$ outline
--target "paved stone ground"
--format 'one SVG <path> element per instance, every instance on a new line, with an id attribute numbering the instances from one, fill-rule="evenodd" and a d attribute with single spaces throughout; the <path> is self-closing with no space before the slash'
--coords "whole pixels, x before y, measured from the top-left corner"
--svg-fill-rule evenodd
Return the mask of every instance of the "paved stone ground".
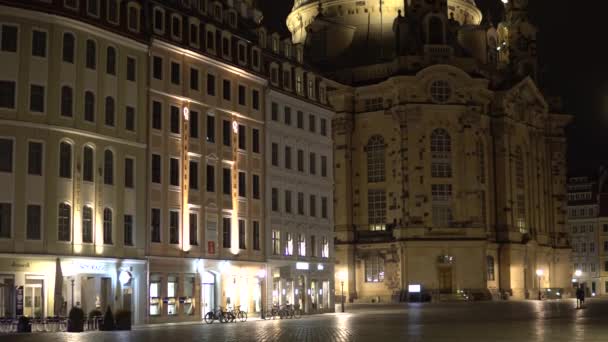
<path id="1" fill-rule="evenodd" d="M 552 342 L 597 341 L 608 342 L 608 300 L 595 299 L 588 301 L 585 309 L 576 310 L 574 300 L 549 301 L 493 302 L 395 305 L 391 306 L 367 305 L 347 306 L 347 312 L 304 317 L 297 320 L 251 321 L 246 323 L 163 326 L 147 327 L 128 332 L 94 332 L 77 334 L 61 333 L 44 333 L 20 335 L 0 335 L 0 341 L 37 342 L 57 342 L 61 341 L 78 342 L 132 341 L 139 342 L 274 341 L 304 341 L 308 342 L 343 341 L 367 341 L 382 342 L 395 341 L 446 342 L 543 341 Z"/>

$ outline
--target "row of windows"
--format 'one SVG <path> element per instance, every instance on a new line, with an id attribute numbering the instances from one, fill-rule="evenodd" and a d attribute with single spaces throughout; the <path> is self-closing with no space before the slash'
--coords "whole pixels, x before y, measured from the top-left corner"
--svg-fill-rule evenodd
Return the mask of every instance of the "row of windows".
<path id="1" fill-rule="evenodd" d="M 272 230 L 271 242 L 273 255 L 294 256 L 294 245 L 295 243 L 297 255 L 303 257 L 307 256 L 307 242 L 306 235 L 302 233 L 281 232 L 280 230 Z M 310 235 L 309 237 L 310 257 L 319 257 L 317 240 L 315 235 Z M 327 237 L 323 236 L 320 242 L 321 246 L 320 255 L 321 258 L 329 258 L 329 241 Z"/>
<path id="2" fill-rule="evenodd" d="M 283 212 L 290 214 L 297 213 L 297 215 L 305 215 L 305 196 L 303 192 L 298 192 L 296 198 L 297 208 L 292 207 L 294 193 L 290 190 L 284 190 L 284 201 Z M 279 203 L 280 199 L 279 188 L 271 188 L 271 207 L 272 211 L 277 212 L 281 211 Z M 317 217 L 317 196 L 311 194 L 309 197 L 309 204 L 308 208 L 310 217 Z M 328 198 L 322 195 L 321 200 L 321 218 L 326 219 L 328 218 Z"/>
<path id="3" fill-rule="evenodd" d="M 251 228 L 251 232 L 247 233 L 247 227 L 245 219 L 237 219 L 238 229 L 238 247 L 243 250 L 247 249 L 247 236 L 251 234 L 252 250 L 260 250 L 260 226 L 258 221 L 252 221 Z M 180 236 L 179 232 L 180 226 L 180 214 L 179 210 L 169 210 L 168 244 L 180 245 Z M 151 208 L 151 243 L 162 243 L 163 240 L 161 222 L 161 210 L 157 208 Z M 189 213 L 189 244 L 195 246 L 199 245 L 199 233 L 203 230 L 199 230 L 199 222 L 197 213 Z M 222 248 L 232 248 L 232 218 L 225 216 L 222 220 Z M 206 226 L 216 226 L 215 222 L 209 221 Z"/>
<path id="4" fill-rule="evenodd" d="M 303 112 L 299 110 L 295 113 L 295 117 L 292 118 L 292 108 L 286 105 L 283 109 L 283 118 L 282 122 L 286 125 L 289 126 L 293 125 L 294 120 L 295 121 L 296 127 L 300 129 L 305 129 L 304 114 Z M 312 133 L 317 133 L 317 117 L 313 114 L 308 114 L 308 130 Z M 323 118 L 319 118 L 319 133 L 323 136 L 328 136 L 328 124 L 327 119 Z M 271 102 L 271 117 L 272 121 L 281 121 L 279 117 L 279 105 L 275 102 Z"/>
<path id="5" fill-rule="evenodd" d="M 284 168 L 290 170 L 294 167 L 292 161 L 293 153 L 292 146 L 285 146 L 283 156 Z M 311 175 L 317 175 L 317 154 L 310 151 L 308 161 L 308 170 Z M 279 166 L 279 145 L 276 143 L 271 143 L 271 162 L 273 166 Z M 304 161 L 304 151 L 298 148 L 296 157 L 297 169 L 300 172 L 305 172 Z M 320 174 L 323 178 L 328 176 L 328 165 L 327 156 L 321 155 L 320 158 Z"/>
<path id="6" fill-rule="evenodd" d="M 588 224 L 590 225 L 573 225 L 572 228 L 572 232 L 573 234 L 580 233 L 587 233 L 585 232 L 593 233 L 595 229 L 594 225 L 592 224 Z M 604 225 L 604 232 L 608 231 L 608 225 Z"/>
<path id="7" fill-rule="evenodd" d="M 26 210 L 26 240 L 41 240 L 42 236 L 42 228 L 43 216 L 42 206 L 37 204 L 28 204 Z M 57 241 L 68 242 L 72 241 L 73 237 L 72 224 L 72 208 L 70 204 L 61 202 L 58 206 L 57 231 Z M 81 223 L 82 235 L 79 240 L 84 244 L 90 244 L 97 243 L 95 229 L 93 209 L 91 206 L 83 206 L 82 211 L 82 221 Z M 0 203 L 0 238 L 11 239 L 13 209 L 11 203 Z M 106 245 L 110 245 L 114 244 L 113 235 L 113 228 L 115 220 L 115 216 L 112 209 L 108 208 L 104 208 L 103 213 L 102 236 L 102 243 Z M 124 226 L 123 235 L 123 244 L 126 246 L 134 246 L 134 226 L 133 215 L 123 215 L 123 222 Z"/>
<path id="8" fill-rule="evenodd" d="M 182 118 L 180 108 L 176 106 L 170 106 L 169 125 L 169 132 L 177 135 L 181 134 Z M 190 110 L 188 115 L 189 117 L 189 134 L 190 138 L 197 139 L 201 137 L 199 132 L 201 123 L 199 111 Z M 163 105 L 157 101 L 153 101 L 152 106 L 152 128 L 156 130 L 162 130 L 164 121 L 163 116 Z M 216 117 L 207 113 L 206 118 L 206 141 L 212 143 L 216 143 Z M 232 145 L 232 136 L 234 129 L 233 122 L 226 120 L 222 120 L 222 145 L 229 147 Z M 240 150 L 247 150 L 248 141 L 247 136 L 248 127 L 242 124 L 237 124 L 236 130 L 237 132 L 237 143 Z M 260 130 L 252 127 L 251 132 L 251 150 L 255 153 L 260 153 Z"/>
<path id="9" fill-rule="evenodd" d="M 577 193 L 569 193 L 568 196 L 568 201 L 590 200 L 592 199 L 592 193 L 590 192 L 581 192 Z"/>
<path id="10" fill-rule="evenodd" d="M 572 252 L 575 253 L 587 253 L 587 252 L 591 253 L 595 253 L 595 245 L 594 241 L 589 243 L 589 247 L 587 250 L 587 243 L 583 241 L 581 242 L 576 242 L 576 241 L 572 243 Z M 608 253 L 608 243 L 607 241 L 604 245 L 604 251 Z"/>
<path id="11" fill-rule="evenodd" d="M 574 269 L 577 270 L 579 270 L 583 272 L 592 272 L 592 273 L 596 272 L 597 268 L 598 268 L 596 263 L 588 263 L 590 264 L 584 263 L 580 263 L 582 264 L 575 263 L 574 265 Z M 605 271 L 608 271 L 608 262 L 606 262 L 605 267 Z"/>
<path id="12" fill-rule="evenodd" d="M 85 0 L 84 5 L 86 14 L 90 17 L 100 19 L 101 17 L 101 13 L 105 12 L 105 20 L 109 23 L 116 26 L 121 25 L 121 11 L 120 0 L 109 0 L 105 1 L 105 11 L 102 11 L 101 6 L 104 2 L 100 0 Z M 140 28 L 140 7 L 134 2 L 129 1 L 127 6 L 126 19 L 127 19 L 126 26 L 128 29 L 134 32 L 139 32 Z M 63 5 L 65 8 L 79 12 L 81 1 L 77 0 L 64 0 Z"/>
<path id="13" fill-rule="evenodd" d="M 44 143 L 35 141 L 29 141 L 27 149 L 27 171 L 29 175 L 42 176 L 44 168 Z M 69 179 L 73 178 L 73 144 L 64 141 L 59 144 L 59 168 L 58 173 L 59 177 Z M 0 138 L 0 172 L 5 172 L 12 173 L 14 168 L 14 152 L 15 148 L 13 139 Z M 86 182 L 95 182 L 96 161 L 94 148 L 89 145 L 85 145 L 82 150 L 82 180 Z M 107 148 L 103 153 L 103 182 L 107 185 L 114 185 L 115 171 L 115 161 L 114 152 Z M 131 157 L 124 158 L 124 186 L 127 188 L 135 188 L 135 159 Z"/>
<path id="14" fill-rule="evenodd" d="M 169 185 L 179 187 L 181 182 L 180 167 L 180 159 L 169 157 Z M 151 163 L 151 182 L 157 184 L 162 184 L 162 156 L 157 154 L 152 154 Z M 189 165 L 189 188 L 196 191 L 200 189 L 199 180 L 200 173 L 199 168 L 199 162 L 194 160 L 190 160 Z M 206 192 L 216 192 L 216 166 L 208 164 L 206 168 Z M 228 195 L 232 195 L 232 169 L 225 166 L 222 170 L 222 193 Z M 248 196 L 247 191 L 247 176 L 246 172 L 238 171 L 238 196 L 244 198 Z M 251 195 L 253 199 L 260 199 L 260 176 L 256 174 L 252 174 L 252 193 Z"/>
<path id="15" fill-rule="evenodd" d="M 568 211 L 568 216 L 573 217 L 594 217 L 596 214 L 596 209 L 592 207 L 583 207 L 581 208 L 569 208 Z"/>
<path id="16" fill-rule="evenodd" d="M 260 92 L 256 89 L 252 89 L 249 98 L 248 90 L 246 86 L 239 84 L 236 89 L 236 95 L 239 105 L 244 106 L 250 105 L 253 110 L 260 110 Z M 170 78 L 171 84 L 178 86 L 182 83 L 182 64 L 171 60 L 170 65 Z M 164 74 L 164 61 L 162 57 L 156 56 L 152 56 L 152 75 L 154 79 L 163 80 Z M 200 75 L 200 70 L 190 66 L 189 73 L 189 86 L 192 91 L 202 91 Z M 226 79 L 222 79 L 222 99 L 228 101 L 232 101 L 234 94 L 234 88 L 232 82 Z M 206 84 L 206 94 L 210 96 L 216 96 L 217 90 L 217 77 L 211 73 L 207 73 Z"/>

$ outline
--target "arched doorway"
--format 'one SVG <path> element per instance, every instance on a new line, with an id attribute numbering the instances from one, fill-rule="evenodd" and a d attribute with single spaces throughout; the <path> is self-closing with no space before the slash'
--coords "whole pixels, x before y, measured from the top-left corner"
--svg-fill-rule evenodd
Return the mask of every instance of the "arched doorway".
<path id="1" fill-rule="evenodd" d="M 201 287 L 202 295 L 202 313 L 203 317 L 207 312 L 213 311 L 216 307 L 216 275 L 209 271 L 205 271 L 202 275 Z"/>

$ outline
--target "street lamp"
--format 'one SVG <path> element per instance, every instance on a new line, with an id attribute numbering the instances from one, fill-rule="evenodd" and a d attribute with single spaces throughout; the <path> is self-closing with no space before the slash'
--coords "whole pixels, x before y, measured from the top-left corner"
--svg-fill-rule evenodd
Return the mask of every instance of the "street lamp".
<path id="1" fill-rule="evenodd" d="M 536 270 L 536 274 L 538 277 L 538 300 L 541 300 L 541 277 L 543 276 L 544 272 L 542 269 L 538 269 Z"/>
<path id="2" fill-rule="evenodd" d="M 344 293 L 344 283 L 347 277 L 347 273 L 345 270 L 338 272 L 338 278 L 340 279 L 341 287 L 341 312 L 345 312 L 344 304 L 345 300 Z"/>

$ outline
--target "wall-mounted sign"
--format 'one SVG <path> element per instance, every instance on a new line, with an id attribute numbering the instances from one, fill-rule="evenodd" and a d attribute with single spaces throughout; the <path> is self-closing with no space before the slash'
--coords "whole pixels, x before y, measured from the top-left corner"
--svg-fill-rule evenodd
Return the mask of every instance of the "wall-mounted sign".
<path id="1" fill-rule="evenodd" d="M 408 285 L 408 292 L 411 293 L 420 293 L 421 291 L 421 285 L 419 284 L 412 284 Z"/>
<path id="2" fill-rule="evenodd" d="M 309 270 L 309 263 L 305 262 L 297 262 L 296 265 L 296 269 L 299 270 Z"/>

